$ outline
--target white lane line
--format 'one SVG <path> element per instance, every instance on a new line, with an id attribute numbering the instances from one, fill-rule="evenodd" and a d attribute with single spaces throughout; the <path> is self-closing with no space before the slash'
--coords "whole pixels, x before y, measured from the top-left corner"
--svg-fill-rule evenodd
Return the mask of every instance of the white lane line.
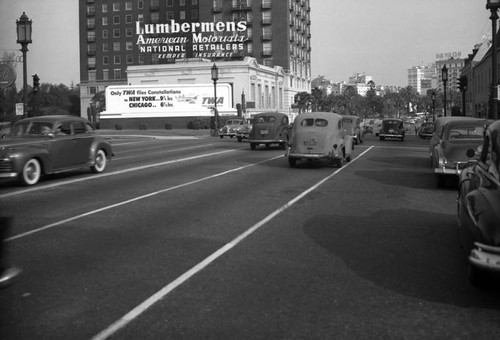
<path id="1" fill-rule="evenodd" d="M 131 203 L 157 195 L 163 193 L 187 186 L 218 177 L 222 176 L 254 166 L 283 157 L 283 155 L 279 155 L 256 163 L 249 164 L 236 168 L 195 180 L 178 185 L 153 192 L 117 203 L 81 214 L 56 222 L 13 236 L 4 241 L 12 241 L 18 239 L 53 228 L 72 221 L 88 216 L 92 215 L 111 209 Z"/>
<path id="2" fill-rule="evenodd" d="M 99 178 L 123 174 L 125 173 L 142 170 L 154 167 L 167 165 L 196 159 L 218 155 L 231 152 L 237 151 L 237 149 L 232 150 L 227 150 L 194 156 L 168 161 L 146 165 L 125 169 L 112 172 L 103 173 L 81 178 L 77 179 L 73 179 L 45 185 L 41 185 L 0 195 L 0 199 L 5 198 L 16 196 L 21 194 L 28 193 L 34 191 L 38 191 L 44 189 L 48 189 L 74 183 L 97 179 Z"/>
<path id="3" fill-rule="evenodd" d="M 343 167 L 338 169 L 334 172 L 317 183 L 284 205 L 273 212 L 253 226 L 225 245 L 170 283 L 144 301 L 111 325 L 93 337 L 92 340 L 104 340 L 111 336 L 117 332 L 142 314 L 153 305 L 157 302 L 165 298 L 168 294 L 188 280 L 190 278 L 202 270 L 228 251 L 259 229 L 268 222 L 317 188 L 347 167 L 373 148 L 373 145 Z"/>

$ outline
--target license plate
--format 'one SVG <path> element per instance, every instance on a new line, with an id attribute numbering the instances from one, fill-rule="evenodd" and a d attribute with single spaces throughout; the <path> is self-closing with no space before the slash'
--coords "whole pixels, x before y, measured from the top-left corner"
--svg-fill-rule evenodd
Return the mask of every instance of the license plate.
<path id="1" fill-rule="evenodd" d="M 260 134 L 263 135 L 267 135 L 269 132 L 269 130 L 265 129 L 267 130 L 260 130 Z"/>

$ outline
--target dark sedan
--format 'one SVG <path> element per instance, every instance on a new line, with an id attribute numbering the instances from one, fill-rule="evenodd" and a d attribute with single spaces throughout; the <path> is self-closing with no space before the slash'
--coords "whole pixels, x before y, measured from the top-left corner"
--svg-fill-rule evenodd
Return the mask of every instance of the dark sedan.
<path id="1" fill-rule="evenodd" d="M 379 138 L 381 142 L 386 139 L 398 139 L 404 142 L 405 134 L 405 129 L 403 120 L 399 119 L 391 119 L 383 119 L 381 127 L 379 134 Z"/>
<path id="2" fill-rule="evenodd" d="M 424 122 L 426 123 L 422 123 L 420 128 L 418 131 L 418 136 L 423 139 L 430 138 L 432 137 L 435 129 L 435 124 L 432 122 Z"/>
<path id="3" fill-rule="evenodd" d="M 27 186 L 36 184 L 44 174 L 51 174 L 88 167 L 95 173 L 99 173 L 105 170 L 107 160 L 111 160 L 112 154 L 112 149 L 110 144 L 96 133 L 91 123 L 83 118 L 71 116 L 43 116 L 19 120 L 13 125 L 9 135 L 0 140 L 0 178 L 18 178 L 21 184 Z"/>
<path id="4" fill-rule="evenodd" d="M 468 167 L 461 173 L 457 202 L 459 234 L 462 246 L 466 249 L 469 257 L 469 279 L 473 285 L 480 284 L 482 278 L 486 271 L 500 272 L 500 146 L 500 121 L 496 121 L 487 128 L 483 144 L 478 150 L 479 158 L 470 162 Z M 467 150 L 469 158 L 474 155 L 474 149 Z"/>

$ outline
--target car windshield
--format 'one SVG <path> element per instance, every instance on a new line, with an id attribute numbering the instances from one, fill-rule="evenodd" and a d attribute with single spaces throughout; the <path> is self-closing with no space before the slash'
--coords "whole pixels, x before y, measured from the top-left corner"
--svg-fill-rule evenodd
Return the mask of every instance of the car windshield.
<path id="1" fill-rule="evenodd" d="M 454 127 L 449 131 L 448 136 L 449 134 L 449 139 L 467 139 L 471 138 L 475 139 L 479 139 L 483 138 L 483 135 L 484 131 L 483 127 L 471 126 L 456 126 L 458 127 Z"/>
<path id="2" fill-rule="evenodd" d="M 14 125 L 10 132 L 10 136 L 18 136 L 16 137 L 25 136 L 41 136 L 48 135 L 52 130 L 52 123 L 46 122 L 22 122 Z"/>

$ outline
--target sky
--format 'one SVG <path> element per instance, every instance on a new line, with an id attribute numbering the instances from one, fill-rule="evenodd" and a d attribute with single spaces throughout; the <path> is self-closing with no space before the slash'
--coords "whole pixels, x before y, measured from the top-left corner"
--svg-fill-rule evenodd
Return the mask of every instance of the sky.
<path id="1" fill-rule="evenodd" d="M 407 70 L 413 66 L 425 65 L 435 61 L 437 53 L 458 52 L 464 57 L 471 53 L 474 45 L 481 42 L 484 36 L 491 33 L 491 23 L 485 0 L 311 0 L 311 20 L 312 74 L 313 78 L 321 75 L 334 82 L 347 81 L 349 77 L 357 73 L 364 73 L 379 85 L 392 85 L 407 86 Z M 21 55 L 20 45 L 16 43 L 16 21 L 24 11 L 33 22 L 32 44 L 28 45 L 27 65 L 28 69 L 28 82 L 31 83 L 31 75 L 36 73 L 44 83 L 72 85 L 79 83 L 79 35 L 78 0 L 0 0 L 0 59 L 6 51 Z M 22 62 L 16 66 L 18 89 L 22 81 Z"/>

